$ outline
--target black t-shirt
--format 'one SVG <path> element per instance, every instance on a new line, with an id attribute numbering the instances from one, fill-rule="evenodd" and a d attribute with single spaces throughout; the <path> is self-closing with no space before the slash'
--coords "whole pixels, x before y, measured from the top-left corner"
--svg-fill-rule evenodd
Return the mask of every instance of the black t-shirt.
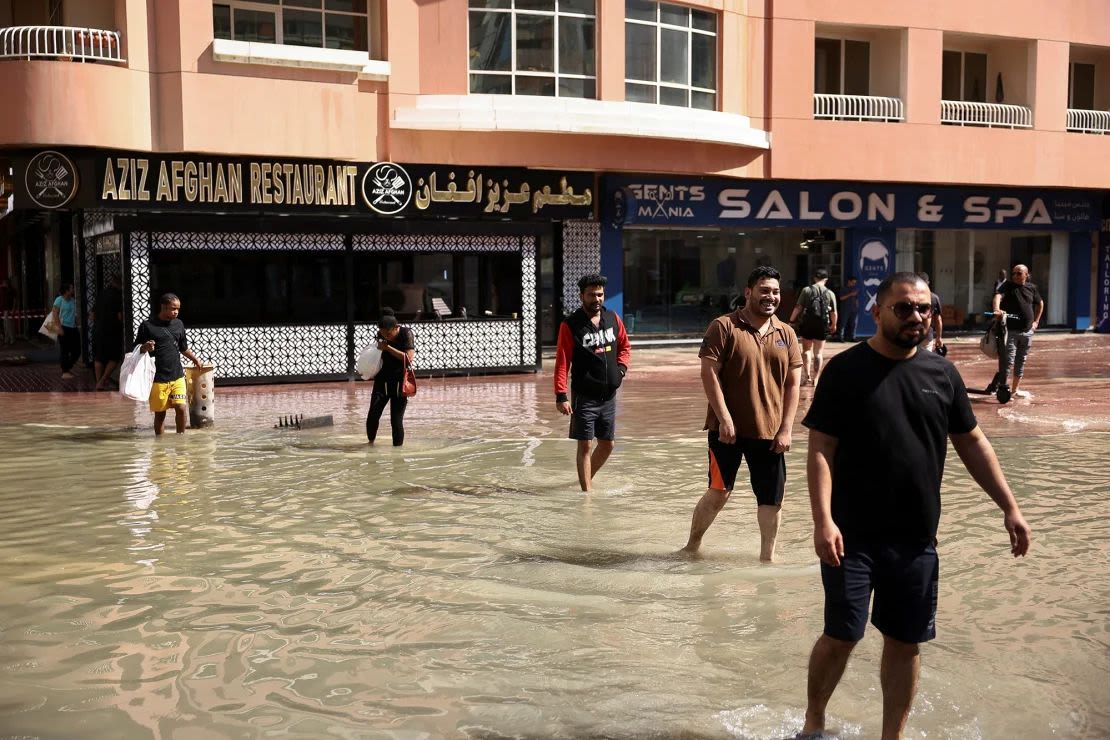
<path id="1" fill-rule="evenodd" d="M 1002 297 L 1000 304 L 1001 310 L 1014 317 L 1007 319 L 1007 329 L 1026 332 L 1031 329 L 1033 320 L 1036 315 L 1035 306 L 1042 304 L 1042 297 L 1034 284 L 1028 281 L 1022 285 L 1007 280 L 996 290 Z"/>
<path id="2" fill-rule="evenodd" d="M 119 289 L 109 286 L 102 290 L 98 296 L 95 306 L 95 328 L 101 332 L 107 331 L 114 332 L 121 328 L 120 314 L 122 310 L 122 295 Z"/>
<path id="3" fill-rule="evenodd" d="M 404 364 L 402 359 L 384 350 L 382 356 L 382 366 L 374 378 L 387 382 L 397 382 L 403 380 L 404 370 Z M 396 336 L 388 342 L 388 345 L 402 352 L 415 349 L 413 332 L 408 328 L 402 326 Z"/>
<path id="4" fill-rule="evenodd" d="M 936 293 L 931 293 L 930 303 L 932 308 L 933 313 L 930 319 L 927 323 L 929 328 L 926 336 L 924 342 L 928 342 L 934 340 L 933 318 L 940 315 L 942 308 L 941 300 Z"/>
<path id="5" fill-rule="evenodd" d="M 188 349 L 185 328 L 182 322 L 178 319 L 167 321 L 154 317 L 142 323 L 136 336 L 136 346 L 150 340 L 155 340 L 154 355 L 156 371 L 154 382 L 168 382 L 184 377 L 184 370 L 181 360 L 181 353 Z"/>
<path id="6" fill-rule="evenodd" d="M 932 542 L 936 534 L 941 509 L 940 488 L 947 448 L 947 435 L 971 432 L 977 425 L 961 376 L 952 364 L 935 353 L 919 351 L 907 360 L 888 360 L 864 342 L 832 358 L 823 372 L 804 425 L 838 439 L 833 465 L 831 516 L 846 538 L 899 542 Z"/>

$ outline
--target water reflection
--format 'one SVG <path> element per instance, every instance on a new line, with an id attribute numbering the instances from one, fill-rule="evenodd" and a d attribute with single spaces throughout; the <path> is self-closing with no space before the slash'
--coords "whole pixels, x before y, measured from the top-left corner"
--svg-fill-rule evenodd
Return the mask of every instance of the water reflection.
<path id="1" fill-rule="evenodd" d="M 787 737 L 801 726 L 807 653 L 821 626 L 821 596 L 803 480 L 804 437 L 791 453 L 778 565 L 761 566 L 751 494 L 739 491 L 710 532 L 701 559 L 676 557 L 706 473 L 696 381 L 656 366 L 625 390 L 619 423 L 628 431 L 589 498 L 579 493 L 563 420 L 550 413 L 549 378 L 428 382 L 412 407 L 412 446 L 368 449 L 361 435 L 364 388 L 340 386 L 266 395 L 251 389 L 221 399 L 221 426 L 155 441 L 147 425 L 133 432 L 135 408 L 99 400 L 104 426 L 85 429 L 14 425 L 0 427 L 4 483 L 0 508 L 0 728 L 16 735 L 105 737 L 166 736 L 202 729 L 206 736 L 383 737 Z M 949 465 L 941 530 L 942 569 L 938 639 L 924 650 L 921 692 L 910 722 L 910 737 L 1100 737 L 1110 732 L 1106 616 L 1110 514 L 1104 471 L 1110 433 L 995 436 L 996 446 L 1037 537 L 1033 556 L 1014 563 L 997 511 L 957 464 Z M 830 709 L 844 737 L 874 737 L 879 729 L 878 637 L 869 631 Z M 272 431 L 272 418 L 293 412 L 336 414 L 337 427 L 305 433 Z M 991 424 L 1022 424 L 999 416 Z"/>

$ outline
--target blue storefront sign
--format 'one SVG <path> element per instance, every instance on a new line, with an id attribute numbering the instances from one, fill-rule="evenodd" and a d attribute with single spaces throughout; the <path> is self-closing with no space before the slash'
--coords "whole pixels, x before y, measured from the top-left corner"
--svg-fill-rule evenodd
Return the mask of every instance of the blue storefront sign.
<path id="1" fill-rule="evenodd" d="M 750 180 L 715 178 L 678 178 L 618 175 L 604 178 L 603 222 L 612 229 L 628 225 L 695 226 L 945 229 L 991 229 L 1057 231 L 1094 231 L 1099 229 L 1101 194 L 1095 191 L 893 185 L 857 183 Z"/>
<path id="2" fill-rule="evenodd" d="M 1110 222 L 1107 222 L 1107 230 L 1099 234 L 1098 264 L 1096 270 L 1097 309 L 1095 324 L 1095 330 L 1100 333 L 1110 333 Z"/>
<path id="3" fill-rule="evenodd" d="M 896 248 L 895 230 L 864 229 L 851 229 L 846 255 L 847 264 L 852 266 L 859 280 L 858 319 L 856 334 L 860 336 L 869 336 L 874 334 L 876 327 L 871 311 L 876 302 L 878 287 L 885 278 L 894 273 Z"/>

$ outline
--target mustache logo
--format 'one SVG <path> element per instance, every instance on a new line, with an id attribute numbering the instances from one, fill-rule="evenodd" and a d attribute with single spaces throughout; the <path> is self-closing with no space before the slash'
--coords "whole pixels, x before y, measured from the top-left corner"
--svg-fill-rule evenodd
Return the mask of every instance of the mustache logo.
<path id="1" fill-rule="evenodd" d="M 869 279 L 865 279 L 863 282 L 864 285 L 870 287 L 876 287 L 882 284 L 882 280 L 878 278 L 871 278 Z"/>

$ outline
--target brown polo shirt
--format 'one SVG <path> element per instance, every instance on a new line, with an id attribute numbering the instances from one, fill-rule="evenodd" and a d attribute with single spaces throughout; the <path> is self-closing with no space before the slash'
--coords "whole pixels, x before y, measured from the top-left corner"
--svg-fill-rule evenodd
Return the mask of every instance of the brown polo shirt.
<path id="1" fill-rule="evenodd" d="M 790 370 L 802 366 L 802 354 L 793 328 L 773 316 L 769 319 L 770 328 L 764 336 L 742 316 L 742 309 L 713 320 L 706 331 L 698 358 L 707 358 L 722 364 L 719 377 L 726 405 L 735 425 L 738 438 L 773 440 L 780 426 L 783 404 L 783 390 Z M 710 405 L 704 429 L 719 431 L 719 422 Z"/>

